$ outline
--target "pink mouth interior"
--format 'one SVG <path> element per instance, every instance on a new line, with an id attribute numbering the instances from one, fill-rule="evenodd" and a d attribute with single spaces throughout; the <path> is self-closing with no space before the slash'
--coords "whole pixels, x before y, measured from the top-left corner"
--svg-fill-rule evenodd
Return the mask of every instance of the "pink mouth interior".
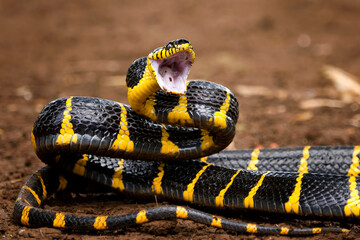
<path id="1" fill-rule="evenodd" d="M 161 59 L 157 60 L 150 59 L 152 66 L 155 71 L 158 83 L 161 89 L 167 92 L 175 94 L 185 94 L 187 85 L 186 82 L 189 71 L 192 64 L 191 61 L 191 54 L 187 51 L 182 51 L 175 54 L 165 59 Z"/>

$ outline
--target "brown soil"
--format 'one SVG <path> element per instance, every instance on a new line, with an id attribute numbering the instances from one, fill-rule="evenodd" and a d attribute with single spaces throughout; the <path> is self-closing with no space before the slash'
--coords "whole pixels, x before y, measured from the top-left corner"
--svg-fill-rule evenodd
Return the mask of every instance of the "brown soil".
<path id="1" fill-rule="evenodd" d="M 0 5 L 0 80 L 1 84 L 0 149 L 0 230 L 1 238 L 110 239 L 115 237 L 125 239 L 188 239 L 221 239 L 247 238 L 276 239 L 271 236 L 258 237 L 227 232 L 187 221 L 160 221 L 112 233 L 84 234 L 64 232 L 48 228 L 30 229 L 16 225 L 12 220 L 12 211 L 15 199 L 22 185 L 30 174 L 43 165 L 34 154 L 30 141 L 30 134 L 33 123 L 42 107 L 53 99 L 73 95 L 85 95 L 127 102 L 123 80 L 128 67 L 133 60 L 145 55 L 154 48 L 176 38 L 185 38 L 191 41 L 196 51 L 197 57 L 189 78 L 210 80 L 225 85 L 237 93 L 240 111 L 237 134 L 232 148 L 250 148 L 260 145 L 267 147 L 275 146 L 360 144 L 358 132 L 360 108 L 356 101 L 339 107 L 324 107 L 305 110 L 300 107 L 301 101 L 313 98 L 331 98 L 336 100 L 340 97 L 330 82 L 320 75 L 319 70 L 325 64 L 334 65 L 360 77 L 360 1 L 327 0 L 225 1 L 94 1 L 21 1 L 1 0 Z M 118 214 L 155 206 L 155 200 L 132 199 L 126 196 L 71 196 L 49 201 L 46 207 L 63 211 L 92 214 Z M 303 221 L 268 216 L 242 216 L 241 220 L 259 223 L 269 223 L 298 227 L 322 223 L 311 221 Z M 271 93 L 266 96 L 245 96 L 238 91 L 239 85 L 262 86 Z M 312 239 L 360 239 L 355 235 L 342 234 L 337 236 L 329 234 Z M 215 212 L 226 217 L 232 214 Z"/>

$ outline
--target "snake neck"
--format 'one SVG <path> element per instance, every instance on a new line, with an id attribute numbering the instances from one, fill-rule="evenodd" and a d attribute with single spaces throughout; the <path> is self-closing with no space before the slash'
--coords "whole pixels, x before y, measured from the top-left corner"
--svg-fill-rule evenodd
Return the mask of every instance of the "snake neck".
<path id="1" fill-rule="evenodd" d="M 155 121 L 157 117 L 156 116 L 154 106 L 155 102 L 153 96 L 156 91 L 160 90 L 160 87 L 156 79 L 155 73 L 152 67 L 148 58 L 141 58 L 133 63 L 133 65 L 142 65 L 146 62 L 141 78 L 137 80 L 139 82 L 133 87 L 129 78 L 130 73 L 128 73 L 127 83 L 128 89 L 128 99 L 129 103 L 133 110 L 139 114 L 146 116 L 152 120 Z"/>

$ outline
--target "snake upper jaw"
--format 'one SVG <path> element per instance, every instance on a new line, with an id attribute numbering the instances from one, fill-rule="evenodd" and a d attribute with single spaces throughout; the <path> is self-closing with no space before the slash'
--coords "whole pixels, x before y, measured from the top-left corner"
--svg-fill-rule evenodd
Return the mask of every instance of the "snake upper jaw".
<path id="1" fill-rule="evenodd" d="M 192 65 L 191 57 L 191 53 L 187 51 L 181 51 L 172 55 L 167 58 L 161 59 L 150 59 L 150 62 L 155 72 L 157 79 L 159 85 L 162 90 L 169 93 L 182 95 L 185 94 L 187 87 L 187 77 L 190 69 Z"/>

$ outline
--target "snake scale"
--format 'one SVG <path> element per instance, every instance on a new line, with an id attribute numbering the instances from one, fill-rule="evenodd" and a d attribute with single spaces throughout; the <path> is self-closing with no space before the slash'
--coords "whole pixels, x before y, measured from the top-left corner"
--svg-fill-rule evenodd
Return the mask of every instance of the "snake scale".
<path id="1" fill-rule="evenodd" d="M 156 195 L 190 204 L 241 211 L 245 209 L 252 213 L 265 212 L 312 217 L 359 223 L 360 218 L 359 181 L 359 146 L 311 146 L 288 148 L 221 151 L 233 140 L 238 113 L 238 103 L 233 93 L 227 88 L 215 83 L 203 81 L 187 81 L 189 70 L 195 59 L 193 47 L 187 40 L 178 39 L 152 51 L 148 56 L 136 60 L 129 68 L 126 81 L 130 106 L 105 99 L 75 96 L 54 100 L 44 107 L 34 125 L 31 136 L 34 149 L 39 158 L 48 165 L 31 175 L 19 193 L 14 209 L 14 219 L 20 224 L 32 227 L 50 227 L 88 231 L 97 230 L 112 230 L 156 220 L 172 218 L 188 219 L 211 226 L 234 231 L 258 234 L 305 235 L 331 232 L 338 233 L 350 231 L 339 227 L 292 228 L 261 225 L 224 219 L 198 210 L 182 206 L 163 206 L 117 216 L 100 216 L 77 215 L 43 209 L 41 206 L 48 196 L 60 191 L 83 192 L 89 186 L 98 186 L 109 191 L 132 193 L 138 195 Z"/>

